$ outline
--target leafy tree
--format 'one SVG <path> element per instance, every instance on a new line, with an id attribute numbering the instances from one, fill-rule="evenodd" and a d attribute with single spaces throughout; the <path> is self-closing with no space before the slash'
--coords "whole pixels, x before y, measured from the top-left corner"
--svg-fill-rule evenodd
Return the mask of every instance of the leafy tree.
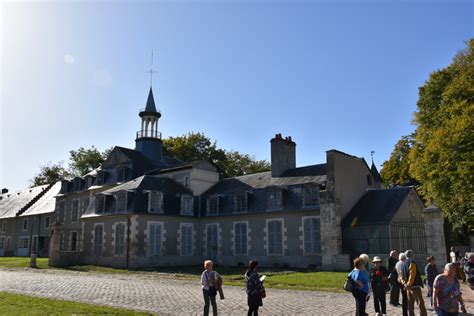
<path id="1" fill-rule="evenodd" d="M 62 179 L 69 177 L 69 173 L 63 166 L 63 162 L 61 161 L 55 164 L 49 162 L 48 164 L 40 166 L 40 172 L 31 180 L 31 187 L 39 186 L 41 185 L 52 184 Z"/>
<path id="2" fill-rule="evenodd" d="M 190 133 L 176 137 L 172 137 L 163 140 L 163 151 L 165 155 L 173 156 L 183 161 L 204 160 L 213 163 L 220 170 L 224 177 L 231 177 L 270 170 L 270 166 L 268 162 L 264 160 L 256 160 L 249 155 L 240 153 L 236 151 L 228 151 L 218 148 L 216 142 L 207 137 L 202 133 Z"/>
<path id="3" fill-rule="evenodd" d="M 93 146 L 89 150 L 81 147 L 77 150 L 71 150 L 70 153 L 69 164 L 70 172 L 72 176 L 82 176 L 88 173 L 99 166 L 99 165 L 105 161 L 111 150 L 112 149 L 107 149 L 102 152 Z"/>
<path id="4" fill-rule="evenodd" d="M 403 186 L 407 186 L 412 185 L 416 186 L 420 183 L 409 173 L 410 165 L 409 154 L 414 142 L 412 134 L 408 136 L 404 136 L 398 141 L 393 150 L 389 159 L 383 163 L 381 171 L 381 175 L 383 179 L 385 187 Z"/>

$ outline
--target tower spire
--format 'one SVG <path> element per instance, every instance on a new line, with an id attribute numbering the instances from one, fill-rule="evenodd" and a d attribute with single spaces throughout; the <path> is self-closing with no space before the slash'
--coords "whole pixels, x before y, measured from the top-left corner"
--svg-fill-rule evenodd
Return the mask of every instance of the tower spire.
<path id="1" fill-rule="evenodd" d="M 153 51 L 152 49 L 151 56 L 151 63 L 150 70 L 146 72 L 149 73 L 150 73 L 150 89 L 152 86 L 153 73 L 157 73 L 155 72 L 157 71 L 153 70 Z"/>

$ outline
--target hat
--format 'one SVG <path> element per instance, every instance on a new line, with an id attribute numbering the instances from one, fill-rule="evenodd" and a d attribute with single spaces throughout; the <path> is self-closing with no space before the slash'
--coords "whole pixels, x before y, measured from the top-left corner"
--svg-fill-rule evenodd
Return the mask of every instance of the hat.
<path id="1" fill-rule="evenodd" d="M 382 262 L 382 259 L 378 256 L 376 256 L 374 257 L 372 262 L 374 263 L 378 262 Z"/>

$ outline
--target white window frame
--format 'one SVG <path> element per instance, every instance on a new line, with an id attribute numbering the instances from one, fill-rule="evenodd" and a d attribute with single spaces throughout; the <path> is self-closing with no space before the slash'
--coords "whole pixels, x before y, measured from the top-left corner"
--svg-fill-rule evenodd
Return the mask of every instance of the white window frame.
<path id="1" fill-rule="evenodd" d="M 220 197 L 217 195 L 212 195 L 206 198 L 206 215 L 209 216 L 217 216 L 219 215 L 220 207 Z M 215 212 L 211 212 L 211 204 L 212 200 L 215 200 L 216 202 L 216 208 Z"/>
<path id="2" fill-rule="evenodd" d="M 319 199 L 320 198 L 319 193 L 319 185 L 315 183 L 306 183 L 302 185 L 303 195 L 302 193 L 303 201 L 303 208 L 312 208 L 316 207 L 320 204 Z M 315 195 L 317 195 L 317 202 L 314 204 L 307 205 L 306 203 L 307 199 L 307 195 L 306 191 L 308 187 L 311 187 L 313 191 L 312 192 L 312 196 Z M 316 192 L 316 193 L 314 192 L 315 190 Z"/>
<path id="3" fill-rule="evenodd" d="M 194 250 L 194 224 L 192 223 L 180 223 L 180 237 L 179 250 L 180 256 L 193 256 Z M 191 253 L 189 253 L 183 254 L 183 239 L 182 228 L 184 227 L 190 227 L 191 229 L 191 238 L 190 236 L 191 246 L 190 244 Z"/>
<path id="4" fill-rule="evenodd" d="M 71 231 L 70 230 L 69 239 L 69 248 L 68 246 L 69 251 L 74 252 L 80 251 L 79 250 L 79 232 L 75 230 Z M 73 240 L 72 237 L 73 233 L 76 233 L 76 247 L 74 251 L 72 248 L 73 244 Z"/>
<path id="5" fill-rule="evenodd" d="M 93 247 L 92 252 L 94 256 L 103 256 L 105 249 L 105 227 L 104 223 L 95 223 L 93 229 Z M 102 226 L 102 234 L 101 249 L 100 253 L 96 254 L 96 250 L 95 252 L 96 246 L 96 237 L 95 233 L 97 225 L 98 226 Z"/>
<path id="6" fill-rule="evenodd" d="M 121 213 L 129 211 L 128 210 L 128 192 L 124 190 L 123 190 L 114 194 L 115 202 L 116 202 L 116 206 L 115 210 L 117 213 Z M 119 194 L 125 194 L 125 209 L 121 210 L 119 210 L 118 205 Z"/>
<path id="7" fill-rule="evenodd" d="M 71 205 L 71 223 L 75 223 L 79 221 L 80 215 L 80 199 L 73 199 Z M 77 207 L 76 212 L 77 210 L 77 217 L 75 221 L 74 219 L 74 213 L 75 209 L 74 208 L 74 203 L 77 203 Z"/>
<path id="8" fill-rule="evenodd" d="M 23 218 L 22 227 L 22 231 L 28 231 L 29 221 L 29 219 L 27 218 Z M 26 224 L 26 229 L 25 226 L 25 222 Z"/>
<path id="9" fill-rule="evenodd" d="M 302 231 L 302 236 L 303 254 L 306 255 L 317 255 L 321 254 L 321 246 L 322 248 L 321 241 L 321 220 L 319 216 L 303 216 L 302 219 L 302 227 L 301 225 Z M 306 241 L 305 230 L 304 223 L 305 225 L 305 220 L 310 220 L 312 219 L 318 219 L 319 221 L 319 229 L 320 237 L 319 235 L 320 244 L 320 248 L 319 252 L 306 252 Z"/>
<path id="10" fill-rule="evenodd" d="M 150 257 L 163 256 L 164 252 L 163 253 L 164 241 L 164 222 L 156 221 L 148 221 L 147 224 L 147 239 L 146 246 L 147 256 Z M 151 244 L 151 237 L 152 239 L 151 232 L 151 227 L 152 225 L 156 226 L 160 226 L 160 234 L 159 253 L 157 254 L 153 254 L 150 248 Z"/>
<path id="11" fill-rule="evenodd" d="M 249 193 L 246 191 L 243 191 L 239 192 L 235 192 L 234 195 L 234 201 L 233 214 L 244 214 L 248 212 L 249 207 L 248 203 L 249 197 Z M 239 211 L 238 207 L 238 203 L 239 198 L 237 198 L 241 195 L 242 195 L 245 202 L 245 210 L 243 207 L 243 203 L 241 206 Z"/>
<path id="12" fill-rule="evenodd" d="M 278 187 L 272 187 L 267 189 L 267 210 L 270 211 L 278 211 L 283 209 L 283 189 L 282 189 Z M 272 195 L 273 197 L 273 201 L 276 202 L 279 197 L 279 203 L 275 203 L 275 204 L 276 205 L 271 205 L 270 200 L 272 200 Z"/>
<path id="13" fill-rule="evenodd" d="M 164 199 L 164 195 L 163 192 L 159 191 L 149 191 L 147 192 L 148 196 L 148 205 L 147 209 L 148 213 L 164 214 L 163 213 Z M 158 195 L 156 197 L 158 200 L 158 210 L 151 210 L 152 206 L 152 198 L 154 194 Z"/>
<path id="14" fill-rule="evenodd" d="M 180 215 L 185 216 L 193 216 L 194 214 L 194 199 L 192 195 L 188 194 L 185 194 L 181 195 L 181 200 Z M 186 203 L 184 202 L 187 201 Z"/>
<path id="15" fill-rule="evenodd" d="M 126 255 L 127 245 L 127 226 L 126 222 L 115 222 L 113 226 L 113 242 L 114 240 L 113 248 L 113 252 L 114 256 L 118 256 L 121 257 Z M 123 252 L 121 253 L 117 253 L 118 242 L 117 233 L 117 228 L 119 225 L 123 225 L 124 229 L 123 236 Z"/>
<path id="16" fill-rule="evenodd" d="M 247 256 L 249 255 L 250 241 L 249 226 L 249 222 L 247 221 L 238 221 L 233 223 L 233 250 L 234 256 Z M 239 224 L 245 224 L 246 226 L 246 252 L 244 253 L 237 253 L 237 235 L 236 226 Z"/>
<path id="17" fill-rule="evenodd" d="M 275 218 L 271 219 L 267 219 L 266 222 L 266 248 L 267 256 L 284 256 L 285 250 L 285 230 L 284 219 L 282 218 Z M 269 223 L 271 222 L 281 222 L 281 253 L 270 253 L 270 236 Z"/>
<path id="18" fill-rule="evenodd" d="M 49 229 L 51 224 L 51 218 L 50 216 L 46 216 L 45 219 L 44 227 L 45 229 Z"/>
<path id="19" fill-rule="evenodd" d="M 95 213 L 98 214 L 102 214 L 106 213 L 106 207 L 105 209 L 106 203 L 106 196 L 102 194 L 96 194 L 95 199 Z M 99 200 L 99 199 L 103 199 L 102 202 L 102 212 L 98 212 L 98 208 L 97 208 Z"/>

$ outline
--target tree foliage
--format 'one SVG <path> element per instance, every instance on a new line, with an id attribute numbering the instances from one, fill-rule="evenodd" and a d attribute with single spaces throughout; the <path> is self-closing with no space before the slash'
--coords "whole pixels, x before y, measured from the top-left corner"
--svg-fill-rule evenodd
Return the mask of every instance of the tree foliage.
<path id="1" fill-rule="evenodd" d="M 412 135 L 407 136 L 403 136 L 397 143 L 389 159 L 383 163 L 381 171 L 381 175 L 383 179 L 385 187 L 417 185 L 419 184 L 417 180 L 413 177 L 411 175 L 409 170 L 410 166 L 409 154 L 413 145 L 414 140 Z"/>
<path id="2" fill-rule="evenodd" d="M 112 149 L 107 149 L 102 152 L 93 146 L 88 149 L 81 147 L 79 149 L 70 151 L 69 166 L 71 175 L 76 176 L 82 176 L 90 172 L 100 166 L 100 164 L 104 162 Z"/>
<path id="3" fill-rule="evenodd" d="M 61 161 L 55 164 L 49 162 L 48 164 L 40 166 L 40 172 L 31 180 L 31 187 L 55 183 L 56 182 L 62 179 L 69 177 L 69 173 L 63 166 L 63 162 Z"/>
<path id="4" fill-rule="evenodd" d="M 163 151 L 165 155 L 172 156 L 184 161 L 203 160 L 213 163 L 220 171 L 224 177 L 232 177 L 247 174 L 261 172 L 270 170 L 270 164 L 265 160 L 257 160 L 247 154 L 243 154 L 236 151 L 228 151 L 217 147 L 216 141 L 213 141 L 201 133 L 189 133 L 184 135 L 176 137 L 172 137 L 163 140 Z"/>

